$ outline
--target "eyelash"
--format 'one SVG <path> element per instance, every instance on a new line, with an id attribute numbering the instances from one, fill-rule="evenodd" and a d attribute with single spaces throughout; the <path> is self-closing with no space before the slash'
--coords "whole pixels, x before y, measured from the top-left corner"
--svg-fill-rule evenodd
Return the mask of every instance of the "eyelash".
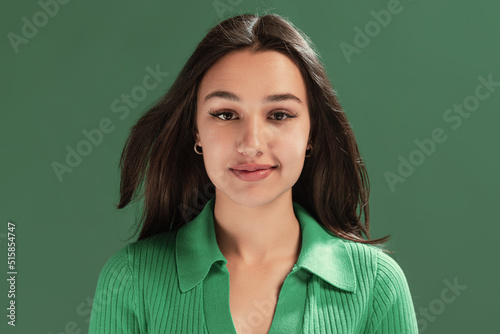
<path id="1" fill-rule="evenodd" d="M 212 112 L 210 109 L 209 114 L 223 121 L 231 121 L 235 119 L 225 120 L 220 118 L 219 116 L 225 114 L 229 114 L 234 115 L 234 113 L 229 111 L 219 112 Z M 281 114 L 286 115 L 286 119 L 278 120 L 275 121 L 284 121 L 297 117 L 297 114 L 292 114 L 288 112 L 284 111 L 278 111 L 273 113 L 274 114 Z"/>

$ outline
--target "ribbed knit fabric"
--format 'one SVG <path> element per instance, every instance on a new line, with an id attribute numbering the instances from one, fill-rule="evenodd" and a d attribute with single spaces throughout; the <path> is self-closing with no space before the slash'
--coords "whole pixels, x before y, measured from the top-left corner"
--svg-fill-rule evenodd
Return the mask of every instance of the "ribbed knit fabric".
<path id="1" fill-rule="evenodd" d="M 178 231 L 166 232 L 127 245 L 114 254 L 104 265 L 98 280 L 88 334 L 163 333 L 236 333 L 229 310 L 229 276 L 225 260 L 213 241 L 213 199 L 198 216 Z M 281 289 L 270 333 L 354 333 L 409 334 L 418 333 L 415 313 L 409 288 L 403 271 L 393 259 L 375 247 L 345 240 L 332 235 L 312 218 L 301 206 L 294 202 L 294 210 L 301 225 L 302 239 L 302 248 L 296 265 L 287 277 Z"/>

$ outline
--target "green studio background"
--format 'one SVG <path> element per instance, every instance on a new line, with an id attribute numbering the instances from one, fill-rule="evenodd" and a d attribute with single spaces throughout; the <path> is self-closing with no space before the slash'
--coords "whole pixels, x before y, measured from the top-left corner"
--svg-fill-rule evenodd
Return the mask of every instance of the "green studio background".
<path id="1" fill-rule="evenodd" d="M 500 99 L 500 25 L 498 19 L 500 5 L 496 2 L 402 0 L 350 1 L 253 1 L 249 0 L 187 1 L 15 1 L 2 1 L 0 19 L 1 42 L 0 203 L 1 310 L 0 333 L 86 333 L 98 275 L 106 260 L 125 244 L 140 208 L 136 205 L 117 211 L 119 183 L 118 160 L 129 129 L 145 110 L 168 89 L 192 51 L 210 27 L 223 18 L 246 12 L 274 12 L 285 16 L 312 38 L 318 49 L 356 135 L 371 181 L 370 216 L 373 237 L 393 234 L 389 245 L 406 275 L 413 296 L 421 333 L 492 333 L 498 330 L 497 315 L 499 294 L 497 249 L 499 185 L 498 170 L 498 139 L 493 135 L 498 128 Z M 16 261 L 16 327 L 7 325 L 8 298 L 7 235 L 8 222 L 15 223 Z M 71 171 L 58 176 L 53 167 L 55 162 L 66 165 L 67 151 L 79 148 L 89 154 L 73 161 Z M 85 132 L 100 128 L 104 137 L 89 147 L 79 143 L 86 140 Z M 142 89 L 144 77 L 151 71 L 159 72 L 151 89 Z M 121 97 L 135 93 L 127 105 Z"/>

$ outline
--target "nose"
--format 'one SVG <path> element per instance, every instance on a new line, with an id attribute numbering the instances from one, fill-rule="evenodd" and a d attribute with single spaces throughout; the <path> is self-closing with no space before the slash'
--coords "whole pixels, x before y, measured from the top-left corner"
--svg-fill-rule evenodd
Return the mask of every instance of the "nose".
<path id="1" fill-rule="evenodd" d="M 265 151 L 271 134 L 269 129 L 266 127 L 265 120 L 262 120 L 260 115 L 259 117 L 256 113 L 252 115 L 247 117 L 242 123 L 240 140 L 238 144 L 238 152 L 251 157 L 255 156 L 261 152 L 261 154 Z"/>

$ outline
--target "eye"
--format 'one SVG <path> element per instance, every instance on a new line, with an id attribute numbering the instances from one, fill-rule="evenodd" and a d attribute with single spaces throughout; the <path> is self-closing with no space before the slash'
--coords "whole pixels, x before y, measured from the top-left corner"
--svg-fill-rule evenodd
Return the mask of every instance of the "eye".
<path id="1" fill-rule="evenodd" d="M 279 115 L 278 119 L 275 120 L 283 120 L 294 118 L 297 116 L 295 115 L 293 115 L 288 112 L 284 111 L 277 111 L 279 112 L 275 112 L 271 115 Z M 283 117 L 287 117 L 285 118 L 283 119 Z"/>
<path id="2" fill-rule="evenodd" d="M 212 112 L 210 109 L 209 114 L 224 121 L 228 121 L 235 120 L 231 117 L 235 114 L 234 113 L 229 111 L 224 111 Z M 295 115 L 294 115 L 286 111 L 276 111 L 271 114 L 271 115 L 276 117 L 272 120 L 282 121 L 293 118 L 297 117 L 296 113 Z"/>
<path id="3" fill-rule="evenodd" d="M 222 112 L 215 112 L 209 111 L 209 114 L 224 121 L 232 120 L 233 119 L 228 119 L 224 116 L 230 116 L 235 115 L 231 112 L 226 111 Z M 220 118 L 222 117 L 218 117 L 222 115 L 224 117 Z"/>

